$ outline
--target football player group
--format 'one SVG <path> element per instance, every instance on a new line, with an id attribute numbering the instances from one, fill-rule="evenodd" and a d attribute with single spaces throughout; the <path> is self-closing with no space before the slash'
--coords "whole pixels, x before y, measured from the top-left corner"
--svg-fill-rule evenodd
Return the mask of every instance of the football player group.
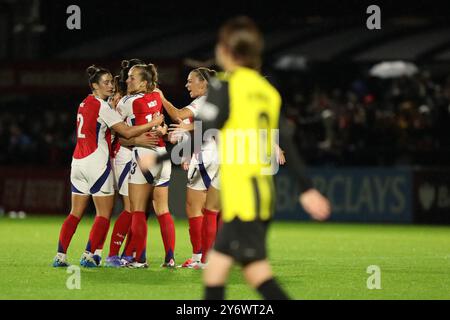
<path id="1" fill-rule="evenodd" d="M 116 191 L 123 197 L 123 210 L 115 222 L 111 236 L 109 253 L 103 265 L 111 267 L 148 268 L 146 256 L 147 226 L 147 203 L 151 200 L 159 223 L 165 251 L 164 267 L 176 267 L 174 254 L 175 244 L 175 228 L 168 204 L 168 190 L 172 162 L 168 159 L 149 168 L 143 167 L 140 159 L 151 153 L 158 155 L 166 153 L 166 140 L 176 144 L 186 136 L 186 132 L 193 129 L 193 120 L 206 99 L 209 81 L 216 71 L 201 67 L 193 70 L 188 75 L 186 86 L 193 101 L 184 108 L 176 108 L 157 87 L 158 75 L 156 67 L 138 59 L 122 60 L 120 74 L 114 77 L 109 70 L 92 65 L 86 69 L 92 93 L 87 96 L 79 106 L 77 114 L 77 141 L 72 160 L 71 173 L 72 206 L 70 213 L 63 223 L 59 236 L 58 251 L 53 264 L 56 268 L 68 266 L 66 255 L 69 245 L 91 197 L 95 205 L 96 215 L 80 264 L 85 267 L 100 267 L 102 250 L 107 236 L 114 203 L 114 196 Z M 219 216 L 219 195 L 217 149 L 215 140 L 211 138 L 196 152 L 184 156 L 182 166 L 188 176 L 186 212 L 189 219 L 189 232 L 194 254 L 179 267 L 192 268 L 201 268 L 205 267 L 207 252 L 214 242 L 217 231 Z M 164 122 L 163 107 L 174 123 L 170 129 Z M 124 242 L 125 246 L 121 255 L 118 254 Z"/>
<path id="2" fill-rule="evenodd" d="M 193 69 L 188 75 L 186 87 L 193 101 L 185 108 L 178 108 L 169 101 L 158 86 L 158 74 L 155 66 L 136 59 L 122 61 L 120 75 L 114 76 L 105 68 L 90 66 L 87 71 L 91 92 L 79 106 L 77 116 L 77 140 L 71 167 L 72 207 L 61 228 L 56 256 L 53 263 L 55 267 L 68 267 L 67 250 L 91 196 L 95 205 L 96 215 L 80 264 L 85 267 L 98 267 L 101 263 L 101 254 L 108 232 L 114 201 L 115 189 L 122 196 L 124 209 L 115 222 L 111 236 L 109 252 L 104 265 L 111 267 L 147 268 L 147 203 L 151 200 L 160 228 L 165 251 L 165 258 L 161 267 L 175 268 L 175 228 L 168 204 L 168 188 L 173 157 L 166 150 L 166 141 L 184 146 L 190 143 L 192 152 L 184 152 L 180 164 L 187 173 L 186 213 L 188 217 L 192 256 L 178 267 L 204 269 L 205 299 L 223 299 L 226 279 L 233 264 L 239 263 L 248 283 L 267 299 L 284 299 L 288 297 L 274 279 L 266 254 L 266 233 L 274 211 L 275 195 L 273 174 L 266 171 L 275 164 L 291 163 L 291 177 L 299 182 L 300 193 L 299 200 L 307 213 L 317 220 L 327 220 L 331 210 L 328 200 L 315 188 L 304 172 L 296 146 L 292 141 L 292 131 L 281 109 L 281 99 L 279 93 L 260 73 L 263 44 L 262 35 L 254 22 L 245 16 L 230 20 L 221 27 L 215 50 L 216 62 L 225 72 L 220 74 L 205 67 Z M 251 143 L 234 140 L 227 134 L 244 130 L 265 131 L 266 135 L 256 135 Z M 190 131 L 205 137 L 200 148 L 193 147 Z M 220 140 L 202 133 L 209 129 L 220 129 Z M 285 148 L 285 154 L 268 132 L 279 132 L 279 144 Z M 163 109 L 174 123 L 168 127 L 164 122 Z M 259 159 L 255 161 L 253 155 L 262 153 L 269 162 Z M 236 150 L 242 161 L 238 162 L 232 159 Z M 202 127 L 195 124 L 194 119 L 202 121 Z M 124 250 L 118 254 L 124 242 Z"/>

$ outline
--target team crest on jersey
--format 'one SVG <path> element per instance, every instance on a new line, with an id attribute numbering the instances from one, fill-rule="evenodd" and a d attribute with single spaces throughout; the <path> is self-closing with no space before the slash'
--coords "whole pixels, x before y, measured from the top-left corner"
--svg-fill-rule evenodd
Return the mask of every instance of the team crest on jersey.
<path id="1" fill-rule="evenodd" d="M 84 102 L 83 104 L 82 102 L 80 105 L 81 108 L 85 106 Z"/>
<path id="2" fill-rule="evenodd" d="M 149 108 L 151 108 L 157 106 L 157 101 L 156 100 L 152 100 L 154 101 L 149 101 L 151 102 L 147 103 Z"/>

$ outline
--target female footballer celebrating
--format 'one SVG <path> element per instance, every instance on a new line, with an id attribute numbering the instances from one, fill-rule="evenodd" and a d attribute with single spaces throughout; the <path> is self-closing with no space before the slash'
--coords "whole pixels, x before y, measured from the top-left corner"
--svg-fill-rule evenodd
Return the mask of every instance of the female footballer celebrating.
<path id="1" fill-rule="evenodd" d="M 195 268 L 205 262 L 206 257 L 206 253 L 213 243 L 215 239 L 217 227 L 216 225 L 218 213 L 220 209 L 218 202 L 218 186 L 213 183 L 218 170 L 216 141 L 210 137 L 202 146 L 199 152 L 194 151 L 192 158 L 182 164 L 184 170 L 188 170 L 188 180 L 186 198 L 186 212 L 189 223 L 189 233 L 193 251 L 192 256 L 183 263 L 180 267 Z M 163 105 L 172 120 L 180 122 L 178 125 L 173 125 L 177 130 L 172 132 L 176 138 L 170 140 L 175 143 L 180 131 L 187 130 L 189 131 L 194 129 L 193 118 L 196 116 L 206 100 L 209 78 L 215 76 L 216 72 L 207 68 L 201 67 L 192 70 L 189 74 L 187 80 L 186 87 L 189 92 L 190 97 L 194 99 L 189 105 L 183 108 L 177 108 L 169 101 L 165 97 L 161 91 L 160 92 Z M 217 199 L 214 203 L 213 199 Z"/>
<path id="2" fill-rule="evenodd" d="M 112 165 L 115 179 L 115 186 L 118 193 L 123 198 L 123 209 L 116 220 L 111 234 L 109 255 L 106 260 L 105 265 L 109 267 L 121 267 L 119 252 L 126 237 L 129 245 L 130 238 L 129 231 L 131 223 L 131 209 L 128 191 L 128 183 L 132 161 L 132 147 L 135 146 L 147 147 L 148 148 L 157 146 L 159 142 L 159 137 L 153 132 L 147 132 L 137 137 L 126 139 L 117 135 L 113 141 Z M 136 59 L 122 60 L 122 68 L 119 76 L 115 76 L 115 93 L 110 103 L 115 109 L 118 104 L 127 94 L 127 88 L 126 81 L 129 69 L 134 65 L 144 63 L 140 60 Z"/>
<path id="3" fill-rule="evenodd" d="M 168 206 L 168 187 L 171 171 L 171 161 L 167 160 L 157 166 L 150 169 L 141 163 L 141 158 L 150 155 L 166 154 L 166 150 L 164 141 L 161 136 L 157 147 L 151 148 L 134 147 L 132 153 L 132 160 L 129 183 L 129 192 L 132 215 L 131 222 L 131 240 L 125 251 L 122 261 L 124 265 L 133 268 L 148 268 L 146 257 L 147 223 L 145 212 L 148 200 L 153 194 L 153 206 L 159 222 L 165 250 L 165 259 L 162 267 L 174 267 L 175 227 Z M 122 100 L 117 107 L 122 116 L 128 118 L 131 125 L 138 125 L 153 121 L 152 119 L 160 115 L 162 108 L 160 94 L 155 91 L 158 77 L 154 64 L 145 65 L 141 64 L 132 67 L 129 71 L 127 81 L 128 96 Z M 132 256 L 135 251 L 135 257 Z"/>
<path id="4" fill-rule="evenodd" d="M 149 130 L 163 121 L 163 116 L 157 117 L 149 123 L 134 127 L 130 127 L 125 124 L 119 114 L 114 111 L 105 100 L 113 94 L 113 79 L 111 73 L 106 69 L 94 66 L 90 66 L 86 71 L 89 78 L 89 83 L 92 93 L 85 98 L 78 108 L 77 119 L 77 141 L 73 156 L 71 168 L 72 204 L 71 212 L 63 223 L 60 233 L 57 254 L 52 265 L 56 267 L 64 267 L 68 266 L 66 255 L 67 249 L 92 195 L 96 210 L 96 217 L 90 233 L 86 250 L 81 259 L 80 264 L 86 267 L 95 267 L 99 265 L 99 261 L 94 258 L 95 251 L 104 243 L 109 227 L 109 221 L 113 205 L 114 193 L 113 181 L 110 158 L 111 142 L 111 129 L 117 132 L 126 138 L 131 138 L 139 135 Z"/>

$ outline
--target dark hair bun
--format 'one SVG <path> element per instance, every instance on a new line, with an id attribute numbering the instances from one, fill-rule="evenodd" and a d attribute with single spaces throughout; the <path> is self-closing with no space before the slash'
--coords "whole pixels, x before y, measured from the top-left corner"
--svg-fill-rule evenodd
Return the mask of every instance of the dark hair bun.
<path id="1" fill-rule="evenodd" d="M 209 77 L 214 77 L 218 74 L 217 73 L 215 70 L 211 69 L 207 69 L 207 74 L 208 72 Z"/>
<path id="2" fill-rule="evenodd" d="M 130 66 L 136 65 L 139 64 L 144 64 L 146 63 L 142 60 L 135 58 L 129 60 Z"/>
<path id="3" fill-rule="evenodd" d="M 90 78 L 94 76 L 96 73 L 100 71 L 100 69 L 94 65 L 90 65 L 92 66 L 89 66 L 86 70 L 87 73 Z"/>
<path id="4" fill-rule="evenodd" d="M 127 60 L 122 60 L 121 64 L 121 68 L 123 69 L 127 69 L 130 68 L 135 65 L 145 64 L 142 60 L 134 58 L 133 59 Z"/>
<path id="5" fill-rule="evenodd" d="M 98 67 L 94 65 L 90 65 L 86 70 L 89 80 L 88 81 L 91 88 L 92 90 L 93 88 L 93 83 L 99 83 L 101 77 L 105 74 L 111 74 L 110 71 L 104 68 Z"/>

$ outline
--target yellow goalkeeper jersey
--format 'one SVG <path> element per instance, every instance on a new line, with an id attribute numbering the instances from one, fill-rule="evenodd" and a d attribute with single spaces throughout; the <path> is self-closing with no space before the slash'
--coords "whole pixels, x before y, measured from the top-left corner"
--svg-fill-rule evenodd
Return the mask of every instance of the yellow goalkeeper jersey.
<path id="1" fill-rule="evenodd" d="M 275 190 L 273 180 L 273 169 L 276 161 L 274 155 L 274 143 L 277 143 L 277 139 L 281 102 L 280 94 L 267 80 L 256 71 L 248 68 L 241 67 L 219 80 L 212 81 L 209 90 L 207 103 L 218 107 L 218 118 L 221 125 L 219 144 L 220 162 L 220 190 L 223 221 L 228 222 L 238 217 L 241 221 L 268 220 L 272 217 L 274 209 Z"/>

